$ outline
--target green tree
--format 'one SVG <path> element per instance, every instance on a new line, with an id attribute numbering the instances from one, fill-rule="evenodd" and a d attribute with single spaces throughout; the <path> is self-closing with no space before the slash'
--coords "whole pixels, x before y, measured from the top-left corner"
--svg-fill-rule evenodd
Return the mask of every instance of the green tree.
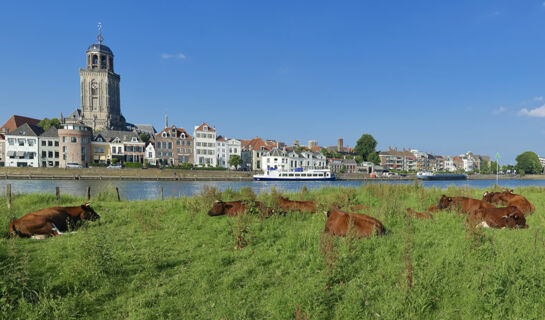
<path id="1" fill-rule="evenodd" d="M 362 156 L 361 155 L 357 155 L 355 158 L 355 161 L 359 164 L 360 164 L 364 161 Z"/>
<path id="2" fill-rule="evenodd" d="M 490 164 L 490 173 L 496 174 L 498 170 L 497 171 L 498 165 L 496 161 L 491 161 Z"/>
<path id="3" fill-rule="evenodd" d="M 46 117 L 40 121 L 39 124 L 39 125 L 44 131 L 47 130 L 52 126 L 57 127 L 55 128 L 60 128 L 61 123 L 60 123 L 59 119 L 55 118 L 49 119 Z"/>
<path id="4" fill-rule="evenodd" d="M 490 171 L 489 162 L 485 160 L 486 161 L 482 161 L 481 166 L 481 170 L 480 168 L 481 173 L 486 174 L 488 174 Z"/>
<path id="5" fill-rule="evenodd" d="M 339 172 L 340 173 L 345 173 L 346 171 L 345 165 L 342 165 L 342 167 Z"/>
<path id="6" fill-rule="evenodd" d="M 231 166 L 235 166 L 235 169 L 238 169 L 238 166 L 242 165 L 243 162 L 241 157 L 238 155 L 231 155 L 230 160 L 229 158 L 229 163 Z"/>
<path id="7" fill-rule="evenodd" d="M 354 156 L 352 155 L 347 155 L 346 154 L 345 159 L 354 159 Z"/>
<path id="8" fill-rule="evenodd" d="M 533 174 L 537 174 L 542 173 L 543 169 L 539 160 L 537 154 L 531 151 L 526 151 L 516 157 L 517 164 L 515 166 L 516 170 L 520 173 Z"/>
<path id="9" fill-rule="evenodd" d="M 374 151 L 370 153 L 367 159 L 370 163 L 371 162 L 376 165 L 380 165 L 380 158 L 377 152 Z"/>
<path id="10" fill-rule="evenodd" d="M 321 153 L 327 158 L 332 158 L 332 156 L 330 152 L 325 148 L 321 148 Z"/>
<path id="11" fill-rule="evenodd" d="M 357 155 L 361 155 L 362 156 L 364 160 L 369 161 L 368 156 L 373 152 L 375 152 L 375 147 L 376 149 L 377 142 L 372 135 L 368 134 L 363 134 L 358 140 L 354 149 L 354 151 Z"/>
<path id="12" fill-rule="evenodd" d="M 141 140 L 145 143 L 147 143 L 149 140 L 149 136 L 145 133 L 141 133 L 139 136 Z"/>

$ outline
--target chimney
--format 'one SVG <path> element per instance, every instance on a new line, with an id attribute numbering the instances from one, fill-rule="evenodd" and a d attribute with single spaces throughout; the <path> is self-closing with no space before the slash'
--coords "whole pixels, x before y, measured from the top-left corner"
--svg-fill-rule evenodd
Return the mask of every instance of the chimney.
<path id="1" fill-rule="evenodd" d="M 165 115 L 165 128 L 168 128 L 168 117 L 166 112 Z"/>

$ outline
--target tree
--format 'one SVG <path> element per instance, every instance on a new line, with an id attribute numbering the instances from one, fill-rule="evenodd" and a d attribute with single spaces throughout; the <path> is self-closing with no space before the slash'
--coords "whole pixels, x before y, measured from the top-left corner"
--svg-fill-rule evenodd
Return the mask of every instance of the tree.
<path id="1" fill-rule="evenodd" d="M 490 164 L 490 173 L 496 174 L 498 170 L 498 165 L 496 161 L 491 161 Z"/>
<path id="2" fill-rule="evenodd" d="M 330 152 L 325 148 L 321 148 L 321 153 L 327 158 L 332 158 L 332 156 Z"/>
<path id="3" fill-rule="evenodd" d="M 365 161 L 370 161 L 368 158 L 371 153 L 374 152 L 377 144 L 377 142 L 373 137 L 372 135 L 368 134 L 363 134 L 358 140 L 354 149 L 354 151 L 357 155 L 361 155 Z"/>
<path id="4" fill-rule="evenodd" d="M 368 155 L 368 161 L 371 162 L 376 165 L 380 165 L 380 158 L 378 154 L 374 151 Z"/>
<path id="5" fill-rule="evenodd" d="M 242 165 L 243 162 L 241 157 L 238 155 L 231 155 L 230 160 L 229 158 L 229 163 L 231 166 L 235 166 L 235 169 L 238 169 L 238 166 Z"/>
<path id="6" fill-rule="evenodd" d="M 343 164 L 339 172 L 340 174 L 341 172 L 341 174 L 346 172 L 345 164 L 344 166 Z"/>
<path id="7" fill-rule="evenodd" d="M 485 160 L 486 161 L 482 161 L 481 166 L 481 173 L 486 174 L 490 172 L 489 162 Z"/>
<path id="8" fill-rule="evenodd" d="M 355 161 L 359 164 L 361 164 L 363 161 L 363 157 L 360 155 L 358 155 L 355 157 Z"/>
<path id="9" fill-rule="evenodd" d="M 145 143 L 147 143 L 149 140 L 149 136 L 145 133 L 141 133 L 139 136 L 141 140 Z"/>
<path id="10" fill-rule="evenodd" d="M 543 169 L 539 160 L 537 154 L 531 151 L 526 151 L 516 157 L 517 164 L 515 166 L 516 170 L 520 173 L 533 174 L 537 174 L 542 173 Z"/>
<path id="11" fill-rule="evenodd" d="M 47 130 L 52 126 L 57 127 L 55 128 L 60 128 L 61 123 L 60 123 L 59 119 L 55 118 L 49 119 L 46 117 L 40 121 L 39 124 L 39 125 L 44 131 Z"/>

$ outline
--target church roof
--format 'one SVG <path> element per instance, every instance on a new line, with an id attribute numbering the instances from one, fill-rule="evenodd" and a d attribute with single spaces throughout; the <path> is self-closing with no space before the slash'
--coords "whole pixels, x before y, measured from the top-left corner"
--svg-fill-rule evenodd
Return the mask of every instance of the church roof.
<path id="1" fill-rule="evenodd" d="M 74 120 L 78 120 L 80 119 L 82 115 L 81 114 L 81 110 L 76 108 L 70 115 L 65 118 L 66 119 Z"/>
<path id="2" fill-rule="evenodd" d="M 131 142 L 133 138 L 137 138 L 138 142 L 142 142 L 139 136 L 136 132 L 132 131 L 128 131 L 108 130 L 101 130 L 95 134 L 94 141 L 96 141 L 97 136 L 102 136 L 106 142 L 111 142 L 116 139 L 114 138 L 118 138 L 123 142 Z"/>
<path id="3" fill-rule="evenodd" d="M 87 52 L 99 52 L 106 53 L 112 55 L 113 55 L 113 53 L 109 47 L 105 45 L 96 43 L 94 43 L 88 47 Z"/>
<path id="4" fill-rule="evenodd" d="M 39 124 L 40 120 L 32 118 L 17 115 L 13 115 L 12 117 L 8 119 L 5 124 L 1 127 L 0 128 L 0 132 L 9 132 L 14 130 L 19 127 L 25 123 L 30 123 L 28 124 L 37 126 Z"/>

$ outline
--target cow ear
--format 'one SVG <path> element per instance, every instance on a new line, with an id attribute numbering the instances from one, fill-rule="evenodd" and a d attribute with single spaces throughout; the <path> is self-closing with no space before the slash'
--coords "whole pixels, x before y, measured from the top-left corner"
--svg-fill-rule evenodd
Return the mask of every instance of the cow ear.
<path id="1" fill-rule="evenodd" d="M 489 195 L 488 194 L 487 190 L 486 192 L 484 192 L 483 196 Z"/>
<path id="2" fill-rule="evenodd" d="M 90 206 L 90 202 L 89 201 L 84 204 L 85 207 L 89 207 Z"/>
<path id="3" fill-rule="evenodd" d="M 503 219 L 506 219 L 507 221 L 508 217 L 506 214 L 505 216 L 500 217 Z"/>

